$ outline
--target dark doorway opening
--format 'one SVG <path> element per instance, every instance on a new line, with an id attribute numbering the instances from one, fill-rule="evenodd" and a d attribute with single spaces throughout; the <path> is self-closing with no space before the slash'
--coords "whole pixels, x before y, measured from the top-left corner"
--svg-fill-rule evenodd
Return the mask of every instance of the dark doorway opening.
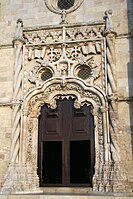
<path id="1" fill-rule="evenodd" d="M 78 186 L 91 186 L 92 182 L 92 178 L 94 173 L 94 121 L 93 117 L 91 113 L 91 107 L 85 106 L 78 110 L 74 108 L 74 100 L 68 100 L 58 100 L 56 110 L 53 110 L 47 107 L 46 105 L 41 108 L 41 114 L 39 118 L 39 133 L 38 156 L 38 173 L 40 181 L 40 186 L 62 186 L 67 187 Z"/>
<path id="2" fill-rule="evenodd" d="M 78 184 L 83 183 L 88 183 L 90 179 L 90 174 L 89 174 L 91 166 L 91 160 L 90 145 L 90 141 L 71 141 L 70 144 L 70 183 L 74 183 Z"/>
<path id="3" fill-rule="evenodd" d="M 43 142 L 43 152 L 42 173 L 42 183 L 53 184 L 57 184 L 57 183 L 61 184 L 62 182 L 62 142 Z"/>

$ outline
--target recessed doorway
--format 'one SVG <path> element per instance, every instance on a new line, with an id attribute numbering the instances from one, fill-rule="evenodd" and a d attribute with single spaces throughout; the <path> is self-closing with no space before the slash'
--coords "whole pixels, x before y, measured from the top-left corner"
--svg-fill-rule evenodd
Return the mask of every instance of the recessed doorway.
<path id="1" fill-rule="evenodd" d="M 94 121 L 93 117 L 91 113 L 91 107 L 85 106 L 78 110 L 74 108 L 74 100 L 70 99 L 70 100 L 64 99 L 66 100 L 57 100 L 57 109 L 53 110 L 47 107 L 46 105 L 41 108 L 41 114 L 39 118 L 39 130 L 38 153 L 38 173 L 41 187 L 46 186 L 52 187 L 53 186 L 62 186 L 66 187 L 79 186 L 92 186 L 92 179 L 94 172 Z"/>

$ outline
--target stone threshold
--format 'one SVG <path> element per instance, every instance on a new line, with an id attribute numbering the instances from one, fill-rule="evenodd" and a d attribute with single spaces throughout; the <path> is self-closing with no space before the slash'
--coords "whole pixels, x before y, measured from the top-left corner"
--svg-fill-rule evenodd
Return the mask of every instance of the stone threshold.
<path id="1" fill-rule="evenodd" d="M 79 195 L 88 195 L 88 193 L 93 194 L 92 189 L 93 188 L 87 187 L 47 187 L 41 188 L 43 187 L 39 188 L 43 191 L 43 194 L 64 194 Z"/>
<path id="2" fill-rule="evenodd" d="M 40 189 L 39 190 L 29 191 L 20 192 L 9 195 L 5 194 L 6 195 L 0 195 L 0 199 L 133 199 L 133 193 L 115 193 L 117 194 L 111 193 L 106 193 L 100 192 L 102 193 L 97 192 L 93 192 L 91 187 L 40 187 Z"/>
<path id="3" fill-rule="evenodd" d="M 101 195 L 93 196 L 87 195 L 89 196 L 77 195 L 78 196 L 70 195 L 45 195 L 46 194 L 42 195 L 35 194 L 33 195 L 0 195 L 0 199 L 133 199 L 133 196 L 110 196 L 106 195 L 102 196 Z"/>
<path id="4" fill-rule="evenodd" d="M 20 192 L 9 195 L 0 195 L 0 199 L 38 199 L 70 199 L 68 198 L 77 199 L 133 199 L 133 193 L 115 193 L 117 194 L 111 193 L 106 193 L 100 192 L 102 193 L 97 192 L 93 192 L 91 187 L 40 187 L 40 190 L 37 191 L 37 190 L 33 192 L 34 191 L 29 192 L 29 191 Z"/>

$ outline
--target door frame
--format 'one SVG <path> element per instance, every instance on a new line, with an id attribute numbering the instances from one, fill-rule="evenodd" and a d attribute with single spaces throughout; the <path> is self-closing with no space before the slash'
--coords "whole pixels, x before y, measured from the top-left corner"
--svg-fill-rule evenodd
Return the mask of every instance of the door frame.
<path id="1" fill-rule="evenodd" d="M 23 107 L 22 124 L 23 132 L 21 136 L 22 138 L 21 147 L 21 151 L 23 151 L 22 158 L 22 162 L 24 162 L 32 172 L 26 174 L 31 178 L 34 179 L 35 188 L 39 187 L 39 179 L 37 173 L 37 168 L 38 148 L 37 150 L 38 142 L 38 118 L 40 114 L 41 108 L 45 103 L 52 109 L 56 109 L 57 105 L 56 100 L 60 98 L 62 99 L 71 97 L 71 98 L 75 99 L 74 107 L 78 109 L 86 104 L 92 106 L 92 113 L 94 117 L 94 122 L 95 128 L 94 132 L 95 142 L 95 173 L 93 177 L 93 183 L 92 181 L 93 190 L 96 191 L 100 189 L 98 188 L 106 186 L 106 182 L 108 178 L 109 174 L 111 160 L 110 149 L 109 125 L 108 118 L 108 104 L 107 99 L 105 95 L 98 87 L 86 85 L 81 79 L 77 78 L 73 78 L 65 77 L 65 84 L 62 84 L 62 78 L 55 78 L 49 80 L 40 87 L 34 89 L 29 92 L 26 97 L 24 101 Z M 33 182 L 31 186 L 33 187 Z"/>

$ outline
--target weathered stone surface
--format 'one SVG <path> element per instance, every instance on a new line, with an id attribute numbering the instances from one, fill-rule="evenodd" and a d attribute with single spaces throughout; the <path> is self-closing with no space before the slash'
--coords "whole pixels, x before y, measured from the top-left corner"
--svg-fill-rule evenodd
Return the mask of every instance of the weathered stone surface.
<path id="1" fill-rule="evenodd" d="M 82 196 L 66 195 L 10 195 L 6 196 L 6 195 L 4 196 L 0 196 L 0 199 L 132 199 L 132 196 L 127 197 L 121 196 Z"/>
<path id="2" fill-rule="evenodd" d="M 133 94 L 133 38 L 130 34 L 133 24 L 133 1 L 115 0 L 84 0 L 80 7 L 76 11 L 60 15 L 50 11 L 42 0 L 23 0 L 13 1 L 5 0 L 0 2 L 0 25 L 1 29 L 0 34 L 0 187 L 2 188 L 4 184 L 11 186 L 8 177 L 4 178 L 6 174 L 10 174 L 13 180 L 16 176 L 21 178 L 23 185 L 17 185 L 26 190 L 33 186 L 34 192 L 38 186 L 38 181 L 37 172 L 33 173 L 30 171 L 36 168 L 37 152 L 38 118 L 40 107 L 45 102 L 55 109 L 56 105 L 57 92 L 63 99 L 63 95 L 68 95 L 72 97 L 71 91 L 76 93 L 75 96 L 80 96 L 74 106 L 78 108 L 93 101 L 96 106 L 93 111 L 95 117 L 98 139 L 95 147 L 99 155 L 96 156 L 96 162 L 100 160 L 100 164 L 105 173 L 102 173 L 104 179 L 100 180 L 100 185 L 95 182 L 96 188 L 100 191 L 108 191 L 111 182 L 111 178 L 109 182 L 108 172 L 113 172 L 113 169 L 118 170 L 115 174 L 120 186 L 113 186 L 114 192 L 118 192 L 124 190 L 129 191 L 129 185 L 133 188 Z M 88 64 L 92 75 L 82 84 L 79 80 L 75 80 L 79 70 L 77 65 Z M 48 80 L 48 89 L 45 89 L 44 83 L 40 77 L 45 72 L 44 68 L 50 69 L 55 78 L 53 82 Z M 32 160 L 34 165 L 25 168 L 24 164 L 18 164 L 18 159 L 24 159 L 26 158 Z M 99 98 L 103 101 L 100 105 L 96 96 L 96 91 L 94 87 L 98 88 L 105 98 Z M 29 196 L 24 197 L 41 199 L 46 198 L 52 198 L 56 196 Z M 96 196 L 70 196 L 75 199 L 84 198 L 99 198 Z M 27 176 L 33 179 L 33 182 L 25 182 L 25 175 L 24 171 L 28 172 Z M 100 158 L 101 153 L 103 161 L 105 159 L 104 154 L 109 154 L 106 156 L 108 164 L 103 163 Z M 24 196 L 0 196 L 6 199 L 11 197 L 20 198 Z M 62 27 L 61 22 L 65 24 L 66 38 L 64 38 L 65 33 Z M 67 54 L 68 59 L 62 57 L 62 51 Z M 110 167 L 111 161 L 117 163 L 114 167 Z M 97 109 L 98 106 L 103 117 L 102 119 Z M 106 16 L 106 23 L 103 23 L 103 16 Z M 86 31 L 93 27 L 91 34 Z M 13 165 L 11 171 L 9 165 L 12 161 Z M 120 188 L 122 180 L 126 183 Z M 12 188 L 16 186 L 17 181 L 12 184 Z M 16 22 L 19 18 L 23 19 L 18 21 L 16 30 Z M 98 174 L 101 170 L 100 165 L 97 171 Z M 73 86 L 75 83 L 80 92 Z M 27 149 L 22 147 L 27 143 Z M 26 151 L 21 155 L 21 149 Z M 67 42 L 66 49 L 62 49 Z M 64 45 L 57 46 L 58 42 Z M 16 173 L 11 174 L 16 168 Z M 72 67 L 71 71 L 69 68 L 70 64 Z M 57 196 L 64 198 L 68 196 Z M 73 31 L 77 31 L 74 36 Z M 105 146 L 100 145 L 100 141 Z M 74 26 L 68 26 L 73 23 Z M 93 87 L 92 91 L 88 89 Z M 113 15 L 110 10 L 113 10 Z M 65 77 L 68 80 L 64 81 Z M 106 15 L 104 13 L 107 9 Z M 86 95 L 91 96 L 87 98 Z M 24 44 L 23 36 L 25 40 Z M 60 81 L 57 81 L 59 77 Z M 110 198 L 111 196 L 105 196 Z M 104 196 L 99 197 L 104 198 Z"/>

